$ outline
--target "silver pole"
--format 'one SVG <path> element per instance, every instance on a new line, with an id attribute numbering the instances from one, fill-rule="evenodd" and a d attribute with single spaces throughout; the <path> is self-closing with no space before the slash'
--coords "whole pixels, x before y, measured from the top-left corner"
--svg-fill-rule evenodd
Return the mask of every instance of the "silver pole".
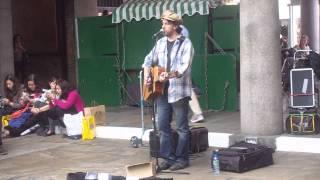
<path id="1" fill-rule="evenodd" d="M 144 105 L 143 100 L 144 102 L 143 93 L 143 71 L 141 70 L 139 74 L 140 84 L 140 101 L 141 117 L 141 126 L 142 130 L 141 139 L 142 140 L 144 132 Z"/>
<path id="2" fill-rule="evenodd" d="M 288 34 L 289 32 L 288 37 L 288 42 L 289 40 L 288 45 L 289 47 L 293 47 L 294 45 L 294 21 L 293 10 L 293 6 L 291 3 L 289 6 L 289 25 Z"/>

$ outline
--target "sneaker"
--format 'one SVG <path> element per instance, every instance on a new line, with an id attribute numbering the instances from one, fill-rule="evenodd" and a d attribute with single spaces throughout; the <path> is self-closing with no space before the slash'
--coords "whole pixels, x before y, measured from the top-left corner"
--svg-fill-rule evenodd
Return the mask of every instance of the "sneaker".
<path id="1" fill-rule="evenodd" d="M 169 169 L 171 165 L 167 162 L 165 161 L 164 161 L 160 163 L 158 167 L 158 170 L 162 171 L 160 170 L 165 170 Z"/>
<path id="2" fill-rule="evenodd" d="M 174 171 L 186 168 L 187 166 L 188 168 L 188 163 L 186 162 L 177 162 L 173 164 L 169 169 L 169 170 Z"/>
<path id="3" fill-rule="evenodd" d="M 0 146 L 0 155 L 7 155 L 8 153 L 2 146 L 1 144 Z"/>
<path id="4" fill-rule="evenodd" d="M 193 123 L 195 123 L 200 122 L 204 120 L 204 118 L 202 114 L 194 114 L 191 119 L 190 121 Z"/>

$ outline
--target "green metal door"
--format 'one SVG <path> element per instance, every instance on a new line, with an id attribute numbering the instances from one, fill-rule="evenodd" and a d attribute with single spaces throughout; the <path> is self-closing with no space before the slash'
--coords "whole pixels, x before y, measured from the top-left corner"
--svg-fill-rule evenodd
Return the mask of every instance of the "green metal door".
<path id="1" fill-rule="evenodd" d="M 225 55 L 209 55 L 206 63 L 208 67 L 206 71 L 208 84 L 206 88 L 207 88 L 208 92 L 208 109 L 215 110 L 220 110 L 233 111 L 237 110 L 238 106 L 237 91 L 236 57 L 230 53 Z"/>
<path id="2" fill-rule="evenodd" d="M 78 29 L 78 43 L 79 51 L 78 55 L 81 56 L 78 58 L 87 58 L 108 56 L 115 56 L 118 52 L 118 45 L 117 36 L 118 32 L 116 24 L 112 24 L 111 20 L 111 16 L 104 16 L 100 17 L 86 17 L 77 19 Z"/>
<path id="3" fill-rule="evenodd" d="M 103 17 L 92 17 L 78 18 L 77 21 L 78 38 L 77 36 L 78 46 L 78 83 L 80 92 L 85 101 L 86 105 L 101 104 L 112 106 L 119 105 L 121 104 L 121 99 L 119 75 L 119 71 L 120 64 L 119 60 L 118 35 L 118 29 L 117 25 L 111 23 L 111 16 L 105 16 Z"/>
<path id="4" fill-rule="evenodd" d="M 79 71 L 79 86 L 80 92 L 84 99 L 85 103 L 89 106 L 95 104 L 103 104 L 111 106 L 120 105 L 120 91 L 118 78 L 117 62 L 115 57 L 106 57 L 104 58 L 97 58 L 83 59 L 79 59 L 78 65 Z"/>
<path id="5" fill-rule="evenodd" d="M 229 6 L 222 6 L 215 9 L 212 15 L 212 20 L 213 33 L 212 35 L 215 40 L 223 50 L 229 53 L 233 53 L 238 54 L 240 53 L 240 30 L 239 9 L 239 5 L 233 5 Z M 214 47 L 216 51 L 218 47 Z M 239 60 L 238 56 L 236 55 L 238 59 L 236 60 Z"/>

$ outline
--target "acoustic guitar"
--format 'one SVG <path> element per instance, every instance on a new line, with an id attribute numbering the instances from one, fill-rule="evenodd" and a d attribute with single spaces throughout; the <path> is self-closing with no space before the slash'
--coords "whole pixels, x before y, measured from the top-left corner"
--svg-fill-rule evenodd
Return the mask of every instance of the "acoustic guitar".
<path id="1" fill-rule="evenodd" d="M 145 101 L 149 101 L 154 99 L 159 96 L 163 95 L 164 89 L 164 82 L 160 82 L 160 74 L 163 72 L 165 72 L 165 68 L 160 67 L 158 66 L 154 66 L 153 68 L 152 66 L 150 70 L 151 84 L 149 85 L 144 84 L 143 87 L 143 97 Z"/>

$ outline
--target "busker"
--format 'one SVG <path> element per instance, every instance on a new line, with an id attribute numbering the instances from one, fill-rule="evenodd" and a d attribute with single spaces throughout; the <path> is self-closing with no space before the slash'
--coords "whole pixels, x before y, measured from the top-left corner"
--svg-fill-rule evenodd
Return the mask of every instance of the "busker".
<path id="1" fill-rule="evenodd" d="M 185 168 L 189 165 L 188 151 L 189 149 L 189 138 L 188 115 L 188 105 L 191 95 L 192 82 L 191 81 L 191 67 L 194 54 L 194 49 L 190 39 L 181 35 L 181 27 L 182 21 L 181 17 L 174 12 L 167 9 L 161 16 L 162 28 L 165 36 L 158 40 L 152 50 L 146 57 L 143 65 L 144 71 L 144 85 L 150 85 L 150 78 L 152 74 L 150 70 L 152 66 L 156 65 L 165 69 L 165 71 L 160 74 L 160 82 L 162 82 L 164 86 L 164 93 L 156 98 L 158 125 L 160 133 L 160 155 L 163 160 L 159 165 L 158 170 L 164 170 L 169 169 L 173 171 Z M 171 123 L 173 113 L 175 116 L 177 131 L 179 136 L 176 149 L 174 150 L 172 142 Z"/>

